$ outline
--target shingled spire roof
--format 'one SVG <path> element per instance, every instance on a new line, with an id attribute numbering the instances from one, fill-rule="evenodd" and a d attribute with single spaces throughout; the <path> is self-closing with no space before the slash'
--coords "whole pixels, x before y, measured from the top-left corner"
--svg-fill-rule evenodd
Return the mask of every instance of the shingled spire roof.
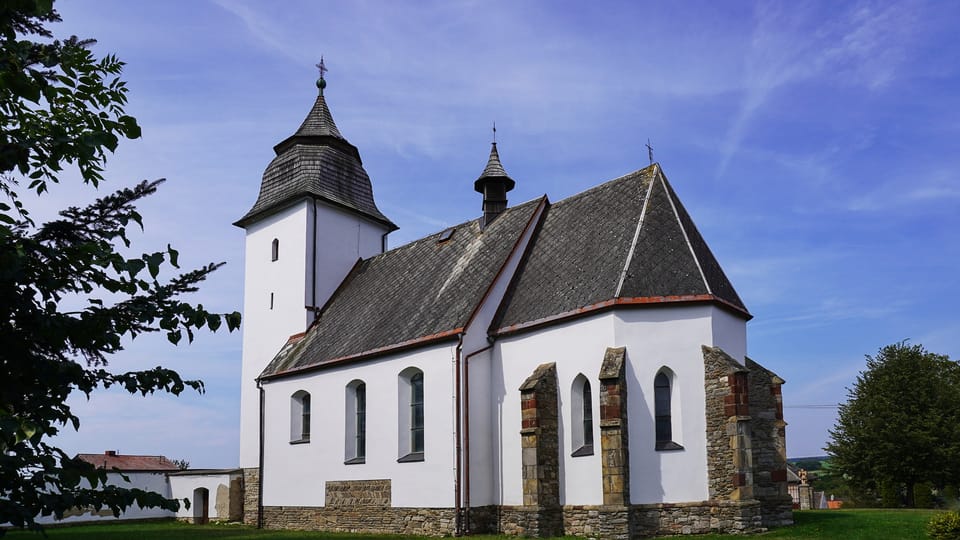
<path id="1" fill-rule="evenodd" d="M 233 225 L 243 227 L 306 197 L 312 197 L 360 214 L 393 230 L 398 228 L 376 207 L 370 180 L 363 166 L 358 150 L 342 136 L 335 123 L 323 93 L 326 83 L 322 76 L 317 82 L 319 93 L 312 108 L 296 132 L 273 147 L 276 155 L 264 172 L 259 195 L 252 208 Z"/>

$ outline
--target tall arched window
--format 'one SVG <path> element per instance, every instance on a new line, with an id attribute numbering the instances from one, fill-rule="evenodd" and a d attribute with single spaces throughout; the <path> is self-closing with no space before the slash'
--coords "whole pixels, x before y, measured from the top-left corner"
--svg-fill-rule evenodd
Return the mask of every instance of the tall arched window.
<path id="1" fill-rule="evenodd" d="M 672 378 L 664 369 L 655 376 L 654 383 L 655 433 L 656 437 L 655 450 L 669 450 L 682 449 L 682 446 L 674 441 L 673 428 Z"/>
<path id="2" fill-rule="evenodd" d="M 424 376 L 422 371 L 414 367 L 410 367 L 400 373 L 398 379 L 398 462 L 406 462 L 423 461 L 425 445 L 425 411 L 424 388 Z"/>
<path id="3" fill-rule="evenodd" d="M 291 409 L 290 422 L 291 428 L 290 443 L 305 443 L 310 441 L 310 434 L 311 397 L 308 392 L 301 390 L 294 393 L 291 397 Z"/>
<path id="4" fill-rule="evenodd" d="M 279 241 L 277 238 L 273 238 L 271 246 L 271 261 L 277 261 L 279 254 Z"/>
<path id="5" fill-rule="evenodd" d="M 591 386 L 589 381 L 583 374 L 579 374 L 574 380 L 571 393 L 572 441 L 573 451 L 571 455 L 575 457 L 593 455 L 593 403 Z"/>
<path id="6" fill-rule="evenodd" d="M 366 437 L 366 387 L 364 381 L 356 380 L 347 385 L 346 398 L 346 417 L 345 464 L 365 463 Z"/>

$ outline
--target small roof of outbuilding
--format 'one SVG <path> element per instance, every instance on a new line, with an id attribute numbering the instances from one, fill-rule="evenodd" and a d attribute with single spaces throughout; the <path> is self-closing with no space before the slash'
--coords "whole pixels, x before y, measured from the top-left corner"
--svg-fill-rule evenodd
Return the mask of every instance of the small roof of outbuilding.
<path id="1" fill-rule="evenodd" d="M 110 470 L 115 468 L 121 471 L 133 472 L 146 471 L 178 471 L 179 467 L 166 457 L 158 455 L 122 455 L 115 451 L 107 451 L 101 454 L 78 454 L 77 458 L 89 463 L 99 468 Z"/>

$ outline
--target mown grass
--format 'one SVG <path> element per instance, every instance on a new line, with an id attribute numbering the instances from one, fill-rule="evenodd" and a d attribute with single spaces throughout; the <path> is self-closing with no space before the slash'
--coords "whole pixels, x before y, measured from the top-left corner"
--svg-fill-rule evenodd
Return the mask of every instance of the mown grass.
<path id="1" fill-rule="evenodd" d="M 796 525 L 777 529 L 751 537 L 761 539 L 806 540 L 926 540 L 925 525 L 935 510 L 894 510 L 850 509 L 794 512 Z M 122 539 L 167 540 L 225 539 L 254 537 L 260 540 L 309 539 L 324 540 L 420 540 L 423 537 L 387 535 L 371 535 L 263 530 L 237 525 L 217 525 L 196 526 L 175 522 L 156 522 L 150 523 L 89 525 L 46 529 L 47 536 L 55 540 L 118 540 Z M 42 539 L 42 536 L 30 532 L 10 531 L 7 537 L 15 540 Z M 693 540 L 731 540 L 732 536 L 714 534 L 689 537 Z M 474 536 L 473 540 L 492 540 L 505 538 L 494 536 Z"/>
<path id="2" fill-rule="evenodd" d="M 774 529 L 768 532 L 753 536 L 759 539 L 810 540 L 928 540 L 925 531 L 926 523 L 936 511 L 932 510 L 855 509 L 836 510 L 794 511 L 795 522 L 793 526 Z M 696 537 L 703 540 L 732 539 L 729 535 L 712 534 Z"/>

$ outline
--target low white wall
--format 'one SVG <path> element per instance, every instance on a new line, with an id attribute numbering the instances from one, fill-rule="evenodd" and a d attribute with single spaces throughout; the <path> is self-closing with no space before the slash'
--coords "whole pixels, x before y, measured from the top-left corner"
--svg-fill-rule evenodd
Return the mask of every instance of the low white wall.
<path id="1" fill-rule="evenodd" d="M 143 508 L 135 504 L 130 507 L 117 518 L 107 508 L 96 511 L 90 509 L 82 510 L 78 509 L 67 513 L 63 520 L 55 520 L 52 516 L 38 517 L 36 521 L 42 524 L 98 522 L 122 520 L 133 520 L 171 518 L 175 516 L 173 512 L 156 508 Z M 167 498 L 171 498 L 170 488 L 165 472 L 139 472 L 123 473 L 130 479 L 129 483 L 123 480 L 119 473 L 107 472 L 107 484 L 128 488 L 137 488 L 158 493 Z"/>
<path id="2" fill-rule="evenodd" d="M 195 490 L 205 488 L 208 492 L 207 511 L 206 516 L 209 520 L 226 520 L 230 518 L 228 508 L 224 508 L 223 516 L 218 510 L 217 500 L 218 496 L 229 498 L 229 491 L 231 482 L 242 474 L 238 471 L 230 473 L 192 474 L 186 475 L 176 474 L 169 477 L 169 481 L 172 497 L 181 501 L 181 508 L 176 514 L 176 518 L 195 518 L 203 515 L 203 509 L 196 507 Z M 189 509 L 182 503 L 183 499 L 188 499 L 191 505 Z"/>

